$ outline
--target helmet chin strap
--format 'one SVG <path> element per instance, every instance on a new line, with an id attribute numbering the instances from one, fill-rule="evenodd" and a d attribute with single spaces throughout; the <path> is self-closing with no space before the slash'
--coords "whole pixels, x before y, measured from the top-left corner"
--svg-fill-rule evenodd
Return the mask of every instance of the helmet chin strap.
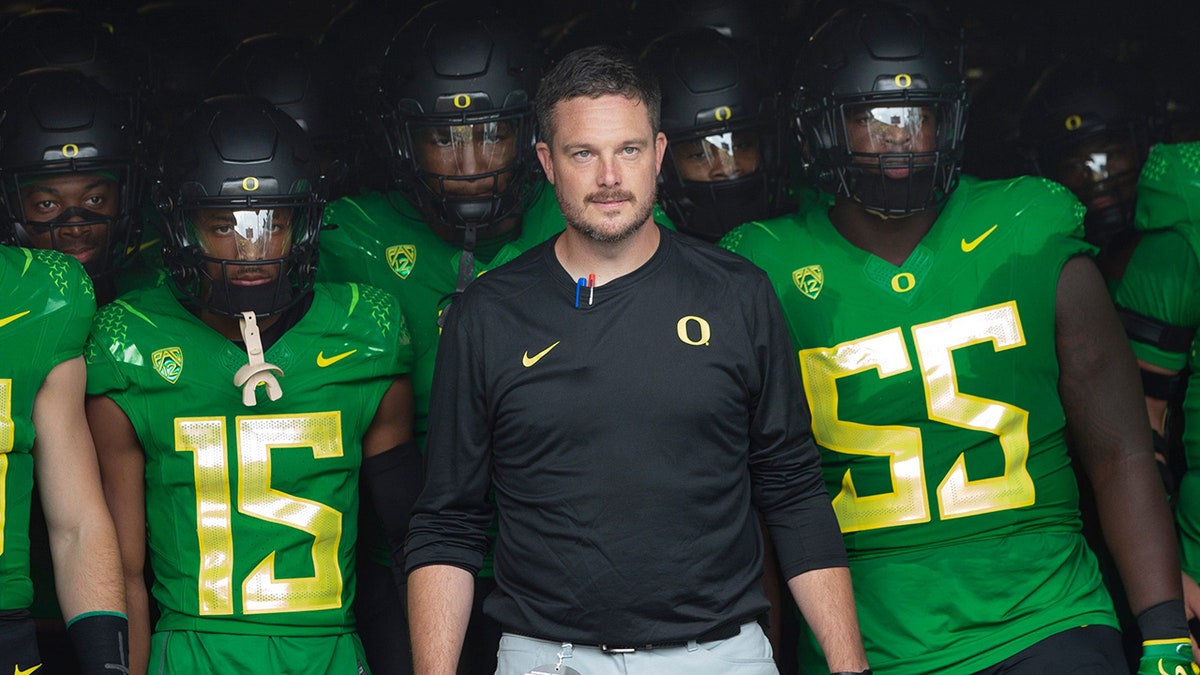
<path id="1" fill-rule="evenodd" d="M 265 385 L 267 394 L 271 401 L 278 401 L 284 394 L 274 374 L 283 375 L 282 369 L 265 361 L 262 343 L 254 311 L 244 311 L 239 321 L 240 329 L 249 359 L 248 363 L 238 369 L 234 376 L 234 385 L 242 387 L 242 398 L 244 406 L 251 407 L 256 405 L 256 390 L 259 385 Z"/>

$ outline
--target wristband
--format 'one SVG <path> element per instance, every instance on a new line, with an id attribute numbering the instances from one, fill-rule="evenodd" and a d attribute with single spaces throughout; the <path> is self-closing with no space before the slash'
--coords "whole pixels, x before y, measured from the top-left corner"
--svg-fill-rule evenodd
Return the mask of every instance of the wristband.
<path id="1" fill-rule="evenodd" d="M 75 617 L 67 623 L 67 634 L 73 645 L 79 662 L 80 672 L 84 675 L 114 675 L 118 673 L 128 673 L 128 621 L 125 615 L 113 612 L 88 612 Z"/>
<path id="2" fill-rule="evenodd" d="M 1138 614 L 1136 619 L 1143 641 L 1172 640 L 1178 638 L 1186 640 L 1189 635 L 1186 618 L 1186 611 L 1182 599 L 1173 599 L 1155 605 Z"/>

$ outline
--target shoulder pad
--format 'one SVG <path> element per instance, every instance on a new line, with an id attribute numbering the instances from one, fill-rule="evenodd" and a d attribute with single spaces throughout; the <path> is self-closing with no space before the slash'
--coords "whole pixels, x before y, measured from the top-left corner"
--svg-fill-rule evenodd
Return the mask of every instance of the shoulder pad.
<path id="1" fill-rule="evenodd" d="M 1200 220 L 1200 143 L 1162 144 L 1154 145 L 1139 177 L 1135 217 L 1135 227 L 1144 230 L 1171 228 L 1194 228 L 1193 224 Z"/>

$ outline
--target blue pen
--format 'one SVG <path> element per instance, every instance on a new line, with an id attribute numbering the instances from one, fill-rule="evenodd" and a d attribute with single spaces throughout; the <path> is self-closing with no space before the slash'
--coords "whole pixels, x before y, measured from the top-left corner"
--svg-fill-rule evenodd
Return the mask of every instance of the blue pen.
<path id="1" fill-rule="evenodd" d="M 579 308 L 580 297 L 580 293 L 581 289 L 585 287 L 588 281 L 584 278 L 579 278 L 577 282 L 575 298 L 575 308 Z"/>

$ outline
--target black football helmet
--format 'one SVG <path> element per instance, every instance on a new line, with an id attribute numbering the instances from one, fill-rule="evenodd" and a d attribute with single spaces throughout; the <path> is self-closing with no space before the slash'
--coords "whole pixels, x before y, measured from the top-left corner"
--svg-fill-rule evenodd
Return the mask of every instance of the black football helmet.
<path id="1" fill-rule="evenodd" d="M 0 76 L 5 80 L 18 73 L 35 68 L 60 67 L 76 70 L 94 79 L 128 106 L 132 126 L 141 139 L 148 131 L 147 103 L 152 69 L 149 54 L 125 33 L 80 10 L 60 8 L 43 8 L 23 13 L 5 25 L 0 32 Z"/>
<path id="2" fill-rule="evenodd" d="M 532 102 L 539 74 L 532 41 L 509 19 L 476 3 L 442 2 L 426 6 L 393 36 L 382 65 L 381 85 L 383 121 L 394 185 L 431 221 L 462 230 L 479 230 L 482 237 L 485 228 L 521 213 L 530 198 L 536 175 Z"/>
<path id="3" fill-rule="evenodd" d="M 0 214 L 6 239 L 13 244 L 60 250 L 79 258 L 92 278 L 111 274 L 136 252 L 140 231 L 139 211 L 143 195 L 143 167 L 127 106 L 97 82 L 75 70 L 60 68 L 38 68 L 16 75 L 0 92 Z M 88 185 L 80 184 L 82 204 L 67 206 L 67 190 L 61 183 L 75 177 L 94 178 Z"/>
<path id="4" fill-rule="evenodd" d="M 670 219 L 681 231 L 713 242 L 741 223 L 779 214 L 784 188 L 779 145 L 779 121 L 775 103 L 777 98 L 760 76 L 761 70 L 734 41 L 710 28 L 698 28 L 667 34 L 649 45 L 641 58 L 658 78 L 662 89 L 661 126 L 670 141 L 660 178 L 659 198 Z"/>
<path id="5" fill-rule="evenodd" d="M 318 158 L 309 138 L 295 121 L 263 99 L 238 94 L 208 98 L 178 125 L 165 144 L 155 198 L 165 232 L 163 259 L 183 294 L 215 313 L 239 318 L 242 311 L 253 311 L 260 317 L 279 314 L 300 301 L 313 287 L 318 248 L 318 234 L 324 207 Z"/>
<path id="6" fill-rule="evenodd" d="M 308 133 L 319 155 L 323 174 L 329 176 L 333 163 L 340 160 L 338 167 L 342 167 L 348 159 L 352 120 L 349 109 L 337 102 L 331 83 L 334 76 L 344 76 L 333 71 L 338 64 L 319 60 L 315 43 L 303 35 L 269 33 L 246 38 L 218 63 L 209 80 L 208 95 L 244 94 L 266 99 L 293 119 Z"/>
<path id="7" fill-rule="evenodd" d="M 1156 137 L 1153 101 L 1132 68 L 1112 61 L 1089 60 L 1063 62 L 1047 68 L 1030 91 L 1021 113 L 1020 126 L 1021 144 L 1037 173 L 1067 185 L 1088 209 L 1085 219 L 1086 239 L 1102 248 L 1132 229 L 1137 178 Z"/>
<path id="8" fill-rule="evenodd" d="M 873 211 L 894 217 L 939 207 L 957 186 L 962 158 L 967 102 L 961 39 L 943 30 L 944 23 L 923 13 L 880 2 L 864 2 L 840 10 L 814 32 L 800 52 L 791 89 L 796 133 L 809 167 L 823 190 L 852 199 Z M 870 141 L 870 151 L 852 149 L 850 135 Z"/>
<path id="9" fill-rule="evenodd" d="M 307 37 L 292 34 L 268 33 L 246 38 L 218 63 L 209 79 L 208 96 L 227 94 L 244 94 L 265 99 L 287 114 L 306 131 L 318 147 L 339 142 L 348 135 L 349 116 L 344 114 L 330 94 L 328 84 L 332 76 L 318 59 L 316 45 Z"/>

